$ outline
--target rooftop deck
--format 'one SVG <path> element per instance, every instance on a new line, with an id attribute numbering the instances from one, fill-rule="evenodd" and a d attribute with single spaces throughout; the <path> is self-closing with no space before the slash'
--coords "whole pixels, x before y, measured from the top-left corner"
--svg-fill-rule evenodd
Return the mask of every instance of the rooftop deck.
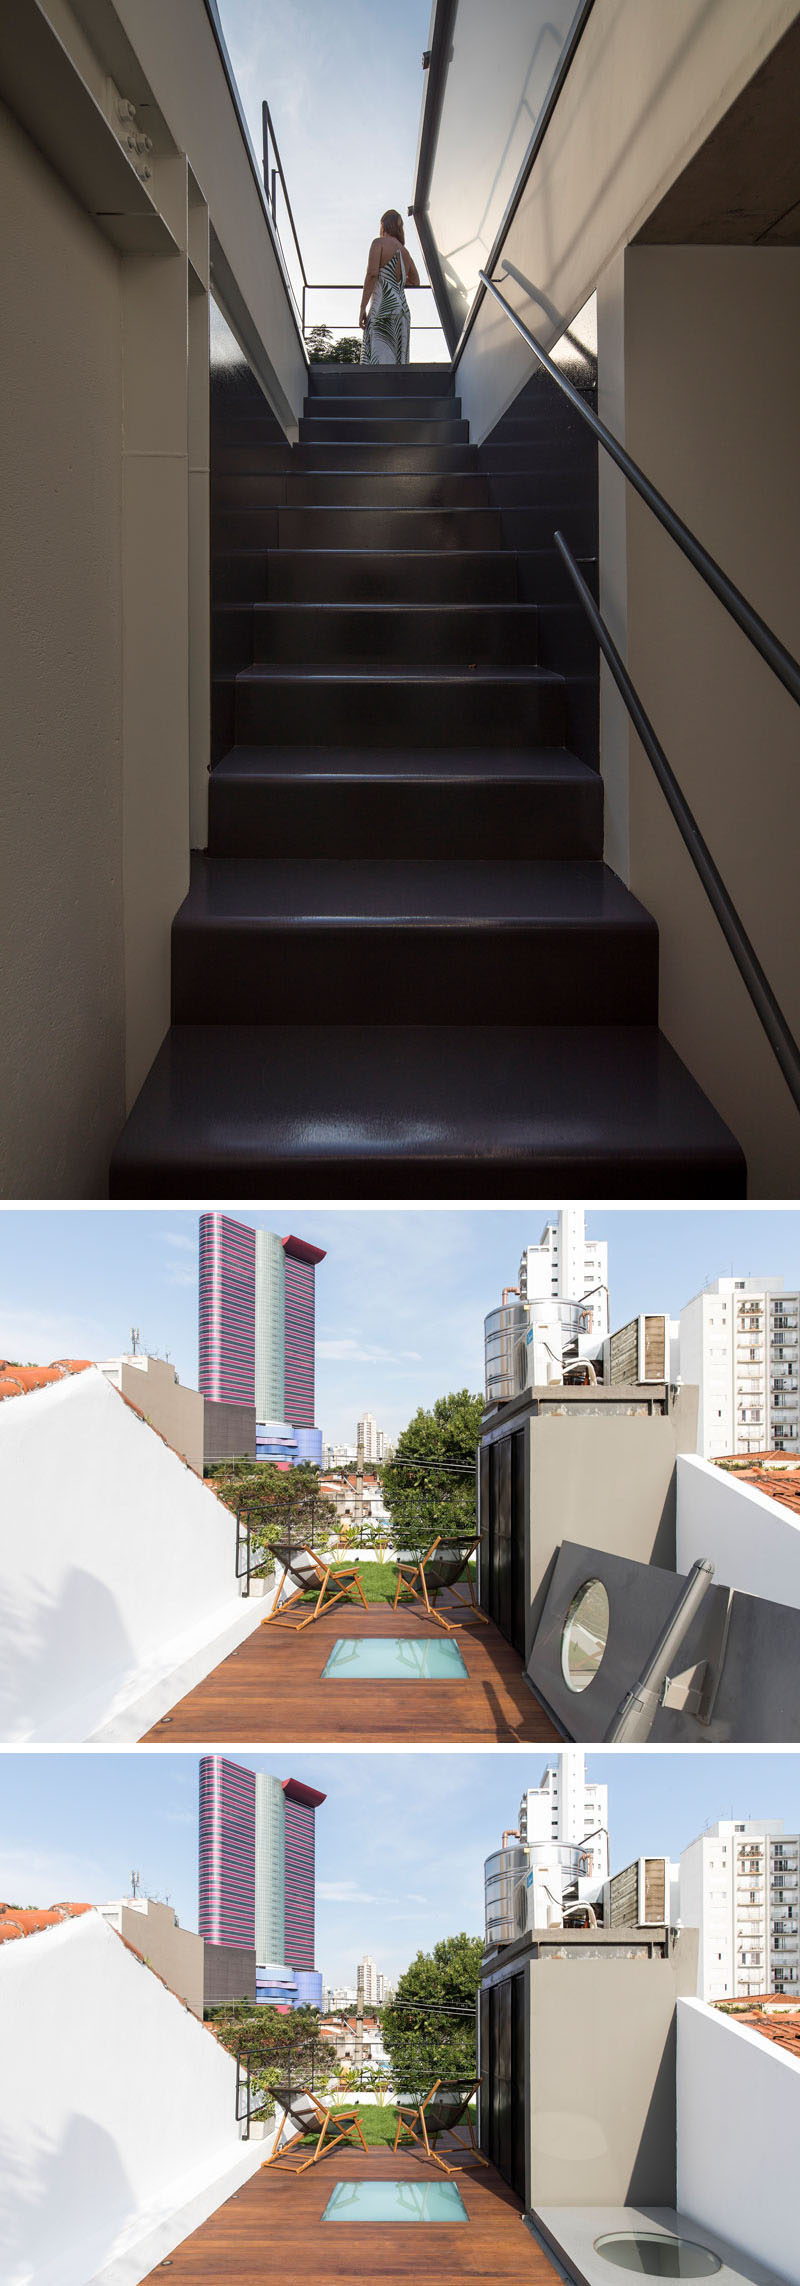
<path id="1" fill-rule="evenodd" d="M 206 1743 L 362 1741 L 401 1743 L 480 1742 L 552 1742 L 558 1736 L 524 1679 L 521 1659 L 492 1624 L 469 1618 L 455 1635 L 468 1671 L 467 1680 L 393 1682 L 321 1680 L 323 1667 L 338 1636 L 439 1637 L 441 1632 L 407 1606 L 394 1613 L 388 1605 L 372 1605 L 367 1613 L 355 1605 L 342 1604 L 299 1633 L 264 1624 L 147 1733 L 146 1742 L 174 1745 L 179 1741 Z"/>
<path id="2" fill-rule="evenodd" d="M 455 2178 L 468 2214 L 468 2223 L 407 2223 L 387 2225 L 341 2222 L 322 2224 L 323 2211 L 336 2181 L 388 2177 L 417 2181 L 443 2180 L 437 2169 L 419 2164 L 411 2155 L 380 2148 L 364 2154 L 342 2147 L 299 2178 L 271 2168 L 258 2173 L 170 2256 L 170 2286 L 274 2286 L 275 2279 L 310 2282 L 310 2286 L 343 2286 L 344 2281 L 365 2281 L 370 2286 L 412 2277 L 442 2286 L 462 2286 L 462 2281 L 481 2280 L 484 2286 L 501 2286 L 504 2281 L 530 2282 L 530 2286 L 554 2286 L 559 2274 L 523 2225 L 521 2203 L 492 2168 L 461 2168 Z M 167 2274 L 160 2265 L 149 2276 L 160 2286 Z"/>

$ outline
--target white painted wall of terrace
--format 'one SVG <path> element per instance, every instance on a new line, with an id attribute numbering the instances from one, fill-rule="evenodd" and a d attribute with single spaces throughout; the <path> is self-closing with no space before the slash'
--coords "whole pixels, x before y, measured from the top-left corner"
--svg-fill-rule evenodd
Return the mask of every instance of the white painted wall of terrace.
<path id="1" fill-rule="evenodd" d="M 235 1584 L 235 1519 L 95 1368 L 0 1404 L 0 1740 L 135 1739 L 261 1621 L 265 1601 L 242 1599 Z"/>
<path id="2" fill-rule="evenodd" d="M 750 2031 L 697 1999 L 677 2000 L 677 2210 L 732 2243 L 794 2285 L 800 2286 L 800 2241 L 797 2228 L 796 2157 L 800 2135 L 800 2063 L 760 2034 Z"/>
<path id="3" fill-rule="evenodd" d="M 697 1455 L 679 1455 L 677 1462 L 676 1505 L 676 1563 L 678 1572 L 687 1575 L 694 1561 L 706 1555 L 714 1561 L 716 1583 L 800 1609 L 800 1520 L 784 1505 Z"/>
<path id="4" fill-rule="evenodd" d="M 236 2064 L 189 2011 L 94 1913 L 0 1947 L 0 2003 L 4 2033 L 0 2053 L 0 2129 L 3 2274 L 8 2286 L 101 2286 L 137 2286 L 153 2266 L 222 2203 L 264 2160 L 264 2142 L 242 2144 L 235 2117 Z"/>

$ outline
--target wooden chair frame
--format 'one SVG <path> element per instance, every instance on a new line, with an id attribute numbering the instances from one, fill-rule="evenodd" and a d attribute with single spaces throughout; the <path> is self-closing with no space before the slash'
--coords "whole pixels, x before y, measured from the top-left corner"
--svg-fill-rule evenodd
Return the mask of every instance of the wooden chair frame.
<path id="1" fill-rule="evenodd" d="M 457 2083 L 437 2080 L 419 2105 L 408 2112 L 398 2107 L 396 2133 L 393 2149 L 396 2153 L 401 2132 L 407 2133 L 418 2147 L 420 2153 L 450 2176 L 457 2172 L 457 2166 L 448 2165 L 435 2148 L 439 2135 L 446 2133 L 451 2137 L 457 2151 L 480 2165 L 488 2165 L 488 2161 L 475 2142 L 469 2107 L 481 2084 L 481 2076 L 470 2082 Z M 433 2126 L 429 2136 L 426 2114 L 439 2089 L 456 2085 L 463 2086 L 464 2092 L 463 2110 L 453 2126 Z M 458 2126 L 466 2124 L 468 2136 L 457 2133 Z"/>
<path id="2" fill-rule="evenodd" d="M 287 1625 L 293 1632 L 299 1632 L 349 1594 L 354 1586 L 357 1590 L 363 1607 L 367 1612 L 369 1608 L 360 1580 L 357 1566 L 348 1566 L 343 1569 L 325 1561 L 310 1546 L 296 1550 L 297 1555 L 306 1555 L 314 1565 L 319 1583 L 319 1592 L 314 1608 L 301 1620 L 286 1619 L 284 1615 L 310 1591 L 308 1583 L 302 1584 L 281 1603 L 281 1592 L 286 1579 L 292 1576 L 292 1565 L 284 1560 L 282 1574 L 276 1592 L 275 1602 L 263 1625 Z"/>
<path id="3" fill-rule="evenodd" d="M 299 2165 L 286 2165 L 286 2155 L 312 2131 L 307 2123 L 298 2125 L 290 2103 L 282 2100 L 290 2091 L 276 2092 L 276 2100 L 284 2111 L 284 2122 L 278 2133 L 282 2134 L 286 2118 L 295 2119 L 296 2132 L 285 2145 L 278 2142 L 263 2167 L 285 2167 L 285 2171 L 300 2175 L 356 2132 L 364 2152 L 368 2151 L 357 2109 L 344 2111 L 333 2105 L 324 2106 L 310 2090 L 294 2091 L 313 2104 L 321 2128 L 314 2151 Z"/>
<path id="4" fill-rule="evenodd" d="M 436 1606 L 436 1596 L 444 1591 L 441 1587 L 433 1586 L 433 1602 L 429 1594 L 426 1570 L 439 1548 L 458 1547 L 463 1549 L 465 1567 L 480 1547 L 480 1539 L 449 1541 L 439 1535 L 418 1562 L 411 1566 L 404 1566 L 398 1562 L 396 1587 L 393 1608 L 396 1612 L 401 1588 L 406 1588 L 413 1598 L 423 1601 L 429 1616 L 448 1632 L 454 1632 L 461 1622 L 446 1619 Z M 477 1602 L 471 1577 L 464 1582 L 450 1585 L 447 1591 L 459 1606 L 468 1610 L 487 1625 L 489 1620 Z M 467 1588 L 467 1594 L 458 1592 L 461 1585 Z"/>

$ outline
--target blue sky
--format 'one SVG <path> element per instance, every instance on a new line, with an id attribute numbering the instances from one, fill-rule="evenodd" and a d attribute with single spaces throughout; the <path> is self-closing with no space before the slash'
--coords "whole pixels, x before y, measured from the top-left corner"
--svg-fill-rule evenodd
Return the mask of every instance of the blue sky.
<path id="1" fill-rule="evenodd" d="M 404 216 L 413 194 L 417 139 L 423 89 L 422 54 L 428 43 L 431 0 L 355 0 L 336 8 L 330 0 L 217 0 L 224 36 L 258 159 L 262 150 L 261 105 L 265 97 L 269 103 L 308 279 L 312 280 L 363 281 L 369 244 L 387 207 L 396 206 Z M 310 318 L 331 316 L 349 328 L 358 312 L 339 297 L 324 310 L 321 301 L 309 305 Z M 409 223 L 406 236 L 424 279 L 425 273 L 415 229 Z M 427 295 L 418 313 L 430 319 Z"/>
<path id="2" fill-rule="evenodd" d="M 317 1420 L 327 1439 L 351 1441 L 359 1414 L 368 1409 L 389 1434 L 397 1434 L 417 1408 L 451 1389 L 483 1387 L 483 1318 L 516 1279 L 522 1245 L 536 1241 L 556 1210 L 546 1202 L 519 1208 L 400 1210 L 341 1209 L 280 1202 L 242 1212 L 242 1218 L 306 1236 L 328 1251 L 317 1273 Z M 66 1354 L 101 1357 L 127 1350 L 133 1325 L 147 1349 L 171 1357 L 183 1382 L 197 1385 L 197 1213 L 167 1207 L 153 1210 L 100 1209 L 0 1209 L 0 1355 L 40 1363 Z M 586 1217 L 589 1236 L 608 1238 L 612 1325 L 642 1310 L 677 1312 L 711 1278 L 736 1272 L 782 1274 L 787 1287 L 800 1287 L 800 1209 L 591 1210 Z"/>
<path id="3" fill-rule="evenodd" d="M 317 1964 L 332 1982 L 353 1983 L 355 1963 L 367 1951 L 390 1976 L 398 1975 L 416 1950 L 460 1929 L 482 1934 L 482 1860 L 499 1845 L 503 1828 L 515 1826 L 523 1787 L 538 1783 L 547 1757 L 543 1749 L 458 1753 L 322 1752 L 235 1758 L 313 1783 L 328 1794 L 317 1818 Z M 67 1898 L 99 1902 L 128 1893 L 131 1868 L 137 1868 L 146 1891 L 169 1896 L 184 1926 L 196 1927 L 197 1755 L 141 1752 L 0 1755 L 0 1896 L 15 1903 L 47 1905 Z M 666 1753 L 651 1749 L 587 1757 L 587 1775 L 608 1784 L 612 1866 L 619 1869 L 639 1853 L 675 1856 L 709 1822 L 728 1815 L 782 1817 L 787 1831 L 800 1831 L 800 1755 L 697 1751 Z"/>

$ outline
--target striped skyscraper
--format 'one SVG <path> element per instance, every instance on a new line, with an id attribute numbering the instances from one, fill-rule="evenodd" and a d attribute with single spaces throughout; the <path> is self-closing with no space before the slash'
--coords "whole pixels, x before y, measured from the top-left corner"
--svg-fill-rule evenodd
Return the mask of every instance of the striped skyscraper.
<path id="1" fill-rule="evenodd" d="M 257 1423 L 288 1423 L 301 1434 L 299 1457 L 315 1457 L 320 1434 L 315 1428 L 315 1271 L 326 1252 L 293 1235 L 281 1239 L 276 1233 L 257 1229 L 216 1211 L 200 1215 L 199 1282 L 199 1389 L 208 1398 L 256 1407 Z"/>
<path id="2" fill-rule="evenodd" d="M 210 1399 L 252 1405 L 254 1401 L 256 1292 L 256 1235 L 254 1229 L 219 1212 L 202 1213 L 199 1228 L 199 1390 Z"/>
<path id="3" fill-rule="evenodd" d="M 255 1943 L 255 1825 L 256 1773 L 224 1757 L 202 1756 L 199 1768 L 199 1871 L 198 1926 L 200 1935 L 212 1942 L 253 1948 Z"/>

